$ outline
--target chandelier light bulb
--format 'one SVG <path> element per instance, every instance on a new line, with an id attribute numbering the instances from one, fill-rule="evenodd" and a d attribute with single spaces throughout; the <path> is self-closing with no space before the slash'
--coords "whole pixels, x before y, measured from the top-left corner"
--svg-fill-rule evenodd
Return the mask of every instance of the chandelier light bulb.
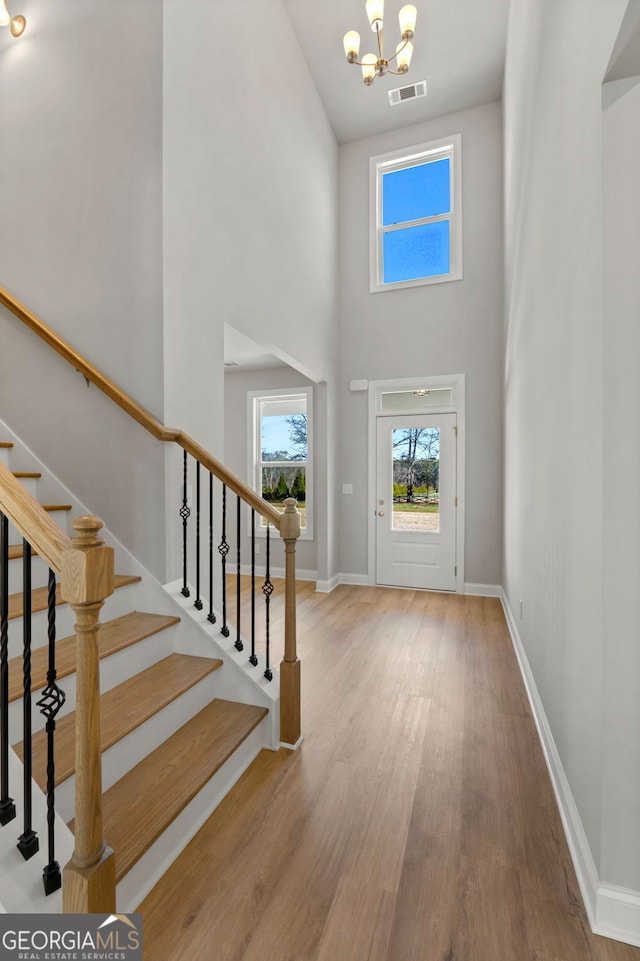
<path id="1" fill-rule="evenodd" d="M 6 0 L 0 0 L 0 26 L 6 26 L 10 24 L 11 18 L 6 5 Z"/>
<path id="2" fill-rule="evenodd" d="M 360 36 L 358 32 L 353 30 L 346 33 L 343 40 L 345 55 L 349 63 L 352 63 L 357 60 L 360 46 Z"/>
<path id="3" fill-rule="evenodd" d="M 362 59 L 362 72 L 365 85 L 370 86 L 375 78 L 376 74 L 377 59 L 374 54 L 366 54 Z"/>
<path id="4" fill-rule="evenodd" d="M 384 7 L 384 0 L 366 0 L 366 11 L 372 30 L 375 32 L 383 27 Z"/>
<path id="5" fill-rule="evenodd" d="M 410 41 L 406 42 L 399 43 L 396 49 L 397 57 L 397 65 L 399 74 L 408 72 L 409 67 L 413 51 L 413 46 Z"/>
<path id="6" fill-rule="evenodd" d="M 408 4 L 401 8 L 399 15 L 400 32 L 403 40 L 407 40 L 412 38 L 414 34 L 417 15 L 417 8 L 412 4 Z"/>

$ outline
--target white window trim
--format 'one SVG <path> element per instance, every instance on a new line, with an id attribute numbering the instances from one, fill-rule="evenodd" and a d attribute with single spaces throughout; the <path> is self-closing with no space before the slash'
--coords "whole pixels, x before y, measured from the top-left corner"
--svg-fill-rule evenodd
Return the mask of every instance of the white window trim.
<path id="1" fill-rule="evenodd" d="M 248 424 L 247 435 L 247 473 L 249 486 L 259 494 L 261 493 L 261 485 L 257 470 L 257 466 L 260 461 L 260 438 L 258 433 L 257 412 L 257 403 L 260 399 L 305 395 L 307 400 L 307 443 L 306 498 L 305 502 L 306 512 L 306 527 L 301 529 L 300 540 L 313 540 L 314 499 L 313 482 L 314 469 L 313 404 L 313 388 L 309 386 L 302 387 L 290 387 L 265 390 L 249 391 L 247 395 Z M 256 537 L 266 537 L 266 529 L 256 521 Z"/>
<path id="2" fill-rule="evenodd" d="M 462 180 L 461 171 L 462 139 L 459 133 L 446 138 L 417 145 L 370 158 L 370 199 L 369 203 L 370 221 L 369 235 L 370 243 L 370 292 L 372 293 L 453 281 L 462 279 L 463 273 L 462 261 L 463 247 L 462 216 Z M 451 211 L 448 218 L 441 216 L 426 218 L 425 222 L 449 219 L 451 223 L 450 238 L 450 272 L 446 274 L 389 283 L 382 283 L 382 240 L 384 231 L 381 226 L 381 178 L 384 173 L 421 163 L 430 158 L 437 159 L 438 155 L 451 158 Z"/>
<path id="3" fill-rule="evenodd" d="M 420 414 L 457 413 L 456 481 L 457 499 L 456 542 L 456 593 L 465 593 L 465 491 L 466 402 L 464 373 L 416 378 L 370 381 L 369 386 L 368 501 L 372 508 L 369 512 L 368 537 L 368 583 L 374 586 L 376 582 L 376 451 L 377 421 L 378 417 L 397 416 L 399 411 L 382 407 L 382 396 L 385 392 L 447 388 L 452 388 L 451 405 L 431 408 L 417 407 L 414 412 Z M 403 410 L 402 414 L 412 414 L 411 410 Z"/>

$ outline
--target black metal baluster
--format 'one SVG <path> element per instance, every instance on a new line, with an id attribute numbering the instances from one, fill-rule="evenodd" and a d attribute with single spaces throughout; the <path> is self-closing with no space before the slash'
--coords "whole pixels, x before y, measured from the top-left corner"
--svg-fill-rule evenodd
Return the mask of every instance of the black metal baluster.
<path id="1" fill-rule="evenodd" d="M 201 466 L 199 460 L 196 463 L 196 599 L 193 606 L 198 610 L 202 610 L 203 603 L 200 597 L 200 468 Z"/>
<path id="2" fill-rule="evenodd" d="M 184 597 L 190 597 L 190 591 L 187 585 L 187 535 L 188 519 L 191 513 L 187 502 L 187 452 L 185 449 L 183 460 L 183 502 L 179 513 L 182 518 L 183 524 L 183 586 L 181 592 Z"/>
<path id="3" fill-rule="evenodd" d="M 65 702 L 66 696 L 56 683 L 55 650 L 56 631 L 55 622 L 56 584 L 54 572 L 50 569 L 48 580 L 48 658 L 47 685 L 37 703 L 46 719 L 47 747 L 47 814 L 48 836 L 48 854 L 49 862 L 43 870 L 43 881 L 45 894 L 48 895 L 61 888 L 61 869 L 55 858 L 55 759 L 54 749 L 55 718 Z"/>
<path id="4" fill-rule="evenodd" d="M 213 539 L 214 534 L 213 515 L 213 475 L 210 471 L 209 476 L 209 612 L 207 618 L 212 625 L 216 622 L 216 617 L 213 610 Z"/>
<path id="5" fill-rule="evenodd" d="M 270 598 L 274 588 L 270 578 L 270 524 L 267 522 L 266 539 L 266 562 L 265 581 L 262 588 L 263 593 L 265 596 L 265 628 L 266 650 L 266 667 L 264 672 L 264 676 L 267 680 L 271 681 L 273 677 L 273 673 L 270 667 Z"/>
<path id="6" fill-rule="evenodd" d="M 222 578 L 222 603 L 223 625 L 221 629 L 221 634 L 227 638 L 230 632 L 227 625 L 226 604 L 226 557 L 230 549 L 226 539 L 226 485 L 223 484 L 222 493 L 222 538 L 218 550 L 221 556 Z"/>
<path id="7" fill-rule="evenodd" d="M 241 583 L 240 579 L 241 557 L 241 498 L 237 494 L 236 529 L 237 544 L 236 583 L 236 640 L 234 645 L 236 650 L 242 651 L 244 647 L 241 637 Z"/>
<path id="8" fill-rule="evenodd" d="M 252 508 L 251 513 L 251 653 L 249 660 L 252 665 L 256 666 L 258 662 L 255 647 L 255 509 Z"/>
<path id="9" fill-rule="evenodd" d="M 8 518 L 0 511 L 0 824 L 5 825 L 16 817 L 15 803 L 9 795 L 9 735 L 8 720 L 9 716 L 8 657 L 8 604 L 9 588 L 8 567 L 9 561 Z"/>
<path id="10" fill-rule="evenodd" d="M 39 843 L 37 833 L 33 830 L 32 819 L 32 730 L 31 707 L 31 666 L 32 616 L 32 588 L 31 547 L 27 540 L 23 538 L 23 610 L 22 614 L 23 626 L 23 793 L 23 832 L 18 841 L 17 847 L 25 860 L 29 859 L 39 851 Z"/>

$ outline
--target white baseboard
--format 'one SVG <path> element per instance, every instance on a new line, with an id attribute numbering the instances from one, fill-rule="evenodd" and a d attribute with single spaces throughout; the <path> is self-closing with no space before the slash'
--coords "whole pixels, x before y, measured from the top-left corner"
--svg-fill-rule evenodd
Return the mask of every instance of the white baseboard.
<path id="1" fill-rule="evenodd" d="M 316 581 L 317 577 L 317 572 L 312 570 L 296 569 L 296 580 L 303 581 Z M 286 570 L 282 567 L 276 567 L 270 566 L 270 578 L 284 579 Z M 265 572 L 264 561 L 261 560 L 256 566 L 255 570 L 257 578 L 265 576 Z M 241 564 L 240 571 L 241 575 L 251 575 L 251 566 L 248 564 Z M 237 567 L 235 563 L 227 563 L 226 568 L 228 574 L 235 574 Z"/>
<path id="2" fill-rule="evenodd" d="M 494 597 L 502 597 L 502 589 L 501 585 L 482 584 L 470 583 L 464 583 L 464 594 L 467 595 Z"/>
<path id="3" fill-rule="evenodd" d="M 340 575 L 335 575 L 328 580 L 318 580 L 316 583 L 316 592 L 329 593 L 333 591 L 341 582 Z"/>
<path id="4" fill-rule="evenodd" d="M 598 886 L 596 897 L 596 923 L 592 926 L 594 933 L 640 947 L 640 892 L 601 882 Z"/>
<path id="5" fill-rule="evenodd" d="M 330 593 L 336 587 L 341 584 L 360 586 L 368 586 L 369 582 L 368 575 L 364 574 L 348 574 L 340 573 L 327 580 L 321 581 L 317 581 L 316 586 L 316 592 Z"/>
<path id="6" fill-rule="evenodd" d="M 504 591 L 500 590 L 500 595 L 507 622 L 538 732 L 585 908 L 592 931 L 596 934 L 640 947 L 640 892 L 601 882 L 576 804 L 557 749 L 514 617 Z"/>

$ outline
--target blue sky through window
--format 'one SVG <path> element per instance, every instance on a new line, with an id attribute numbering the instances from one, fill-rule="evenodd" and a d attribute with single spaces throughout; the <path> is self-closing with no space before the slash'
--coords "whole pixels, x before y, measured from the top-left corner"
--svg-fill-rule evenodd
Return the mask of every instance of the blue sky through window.
<path id="1" fill-rule="evenodd" d="M 383 226 L 450 213 L 450 161 L 448 157 L 440 160 L 409 167 L 383 174 L 382 180 Z"/>
<path id="2" fill-rule="evenodd" d="M 449 238 L 450 226 L 449 221 L 437 221 L 432 223 L 391 231 L 384 234 L 383 245 L 384 283 L 391 283 L 425 277 L 448 274 L 450 269 L 449 248 Z"/>
<path id="3" fill-rule="evenodd" d="M 261 417 L 261 447 L 264 456 L 264 452 L 287 451 L 291 446 L 289 431 L 285 415 L 270 415 Z"/>

